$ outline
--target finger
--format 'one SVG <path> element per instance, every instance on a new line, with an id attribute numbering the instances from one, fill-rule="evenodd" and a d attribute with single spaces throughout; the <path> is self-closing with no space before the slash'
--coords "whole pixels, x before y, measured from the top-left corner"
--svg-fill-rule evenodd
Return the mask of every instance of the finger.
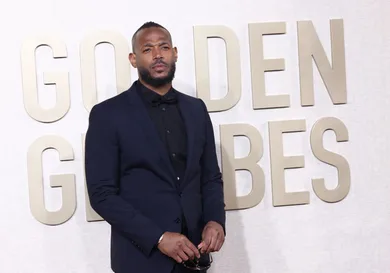
<path id="1" fill-rule="evenodd" d="M 200 258 L 200 256 L 199 249 L 195 248 L 197 247 L 189 241 L 188 240 L 187 247 L 190 248 L 194 255 L 195 256 L 198 258 Z"/>
<path id="2" fill-rule="evenodd" d="M 209 252 L 212 252 L 217 251 L 218 247 L 218 246 L 220 243 L 222 238 L 222 234 L 220 232 L 216 231 L 213 237 L 213 240 L 210 246 Z"/>
<path id="3" fill-rule="evenodd" d="M 211 242 L 210 243 L 207 250 L 207 253 L 213 252 L 215 248 L 217 240 L 216 236 L 215 236 L 211 238 Z"/>
<path id="4" fill-rule="evenodd" d="M 198 245 L 198 249 L 200 249 L 204 246 L 204 242 L 203 241 Z"/>
<path id="5" fill-rule="evenodd" d="M 207 248 L 205 248 L 205 253 L 210 253 L 211 248 L 214 243 L 215 239 L 216 238 L 211 237 L 209 243 L 207 244 Z"/>
<path id="6" fill-rule="evenodd" d="M 183 261 L 187 261 L 189 258 L 187 254 L 182 250 L 178 250 L 177 255 L 178 253 L 178 255 L 181 259 Z"/>
<path id="7" fill-rule="evenodd" d="M 206 238 L 209 237 L 208 234 L 209 236 L 210 230 L 208 227 L 205 227 L 202 233 L 202 239 L 204 242 Z"/>
<path id="8" fill-rule="evenodd" d="M 218 251 L 220 248 L 222 244 L 223 236 L 222 234 L 218 232 L 217 239 L 215 243 L 214 250 L 214 251 Z"/>
<path id="9" fill-rule="evenodd" d="M 224 238 L 225 237 L 221 236 L 220 237 L 216 246 L 216 247 L 215 251 L 219 251 L 221 249 L 224 242 Z"/>
<path id="10" fill-rule="evenodd" d="M 209 246 L 211 238 L 207 237 L 206 237 L 203 242 L 203 246 L 202 247 L 201 252 L 204 253 L 206 252 Z"/>
<path id="11" fill-rule="evenodd" d="M 182 248 L 183 252 L 187 255 L 188 258 L 192 260 L 192 258 L 193 260 L 196 254 L 193 250 L 193 249 L 187 246 L 188 245 L 183 245 Z"/>
<path id="12" fill-rule="evenodd" d="M 199 255 L 202 253 L 204 253 L 204 248 L 205 250 L 206 245 L 204 241 L 203 241 L 198 245 L 198 249 Z"/>
<path id="13" fill-rule="evenodd" d="M 178 255 L 174 258 L 178 263 L 182 263 L 183 261 L 179 255 Z"/>
<path id="14" fill-rule="evenodd" d="M 208 230 L 208 231 L 205 235 L 203 239 L 203 240 L 207 246 L 210 244 L 211 239 L 213 235 L 213 232 L 210 230 Z"/>

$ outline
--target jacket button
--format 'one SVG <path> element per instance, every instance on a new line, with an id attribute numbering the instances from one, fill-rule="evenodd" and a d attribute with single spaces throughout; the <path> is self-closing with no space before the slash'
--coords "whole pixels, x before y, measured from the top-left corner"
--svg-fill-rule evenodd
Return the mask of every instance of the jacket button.
<path id="1" fill-rule="evenodd" d="M 181 223 L 181 222 L 180 218 L 176 218 L 175 221 L 175 223 Z"/>

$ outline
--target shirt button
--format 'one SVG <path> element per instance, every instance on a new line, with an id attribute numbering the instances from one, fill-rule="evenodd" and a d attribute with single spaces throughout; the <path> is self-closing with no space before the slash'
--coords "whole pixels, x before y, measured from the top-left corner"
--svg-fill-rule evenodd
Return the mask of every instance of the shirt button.
<path id="1" fill-rule="evenodd" d="M 173 153 L 172 156 L 175 157 L 176 155 L 177 154 Z"/>
<path id="2" fill-rule="evenodd" d="M 180 180 L 180 177 L 177 177 L 177 180 Z"/>
<path id="3" fill-rule="evenodd" d="M 162 111 L 165 111 L 167 109 L 164 107 L 163 106 Z"/>
<path id="4" fill-rule="evenodd" d="M 169 134 L 170 134 L 170 130 L 165 131 Z"/>

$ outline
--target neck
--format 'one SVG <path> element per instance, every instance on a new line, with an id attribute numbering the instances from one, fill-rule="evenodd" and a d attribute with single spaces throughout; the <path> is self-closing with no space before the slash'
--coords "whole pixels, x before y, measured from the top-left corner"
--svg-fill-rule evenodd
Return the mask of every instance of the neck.
<path id="1" fill-rule="evenodd" d="M 164 85 L 159 87 L 155 87 L 150 85 L 146 83 L 141 79 L 138 80 L 145 86 L 151 90 L 157 93 L 162 96 L 166 94 L 172 87 L 172 83 L 168 83 Z"/>

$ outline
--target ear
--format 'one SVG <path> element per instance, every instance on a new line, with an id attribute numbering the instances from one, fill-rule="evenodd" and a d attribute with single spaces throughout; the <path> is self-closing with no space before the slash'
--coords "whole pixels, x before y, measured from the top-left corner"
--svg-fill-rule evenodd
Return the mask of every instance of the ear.
<path id="1" fill-rule="evenodd" d="M 136 57 L 134 53 L 130 53 L 128 57 L 131 64 L 134 68 L 137 68 L 136 59 Z"/>
<path id="2" fill-rule="evenodd" d="M 175 62 L 177 62 L 178 56 L 178 52 L 177 47 L 175 47 L 173 48 L 174 54 L 174 58 Z"/>

